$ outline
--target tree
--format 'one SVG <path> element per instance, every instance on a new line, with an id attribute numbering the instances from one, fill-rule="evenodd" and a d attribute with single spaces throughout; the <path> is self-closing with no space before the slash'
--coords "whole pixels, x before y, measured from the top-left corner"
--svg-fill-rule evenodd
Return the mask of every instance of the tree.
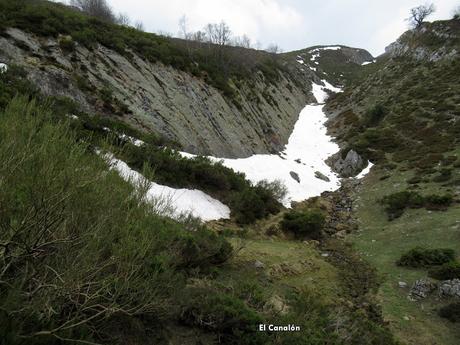
<path id="1" fill-rule="evenodd" d="M 80 9 L 82 11 L 92 16 L 97 17 L 105 21 L 113 23 L 117 22 L 117 19 L 112 9 L 108 4 L 106 0 L 71 0 L 70 5 Z"/>
<path id="2" fill-rule="evenodd" d="M 228 25 L 223 21 L 221 21 L 217 26 L 217 44 L 224 46 L 228 44 L 230 42 L 231 38 L 231 31 Z"/>
<path id="3" fill-rule="evenodd" d="M 206 32 L 200 30 L 191 34 L 191 40 L 194 41 L 202 43 L 206 41 L 207 39 L 207 37 Z"/>
<path id="4" fill-rule="evenodd" d="M 231 31 L 228 25 L 223 21 L 218 24 L 207 24 L 204 30 L 209 43 L 216 44 L 222 46 L 228 45 L 231 39 Z"/>
<path id="5" fill-rule="evenodd" d="M 179 20 L 179 36 L 187 40 L 190 39 L 190 34 L 188 31 L 188 18 L 184 14 Z"/>
<path id="6" fill-rule="evenodd" d="M 140 21 L 136 21 L 135 25 L 134 23 L 134 28 L 139 31 L 143 31 L 141 32 L 145 31 L 144 24 Z"/>
<path id="7" fill-rule="evenodd" d="M 124 13 L 120 13 L 117 17 L 116 19 L 116 23 L 123 26 L 130 26 L 131 21 L 128 15 Z"/>
<path id="8" fill-rule="evenodd" d="M 266 49 L 266 51 L 273 54 L 277 54 L 282 52 L 282 51 L 278 45 L 276 44 L 270 44 Z"/>
<path id="9" fill-rule="evenodd" d="M 426 5 L 421 5 L 410 10 L 410 16 L 408 19 L 412 27 L 416 28 L 416 29 L 420 28 L 426 18 L 427 17 L 435 12 L 435 6 L 432 4 L 424 4 Z"/>
<path id="10" fill-rule="evenodd" d="M 246 35 L 242 35 L 244 36 L 238 36 L 234 38 L 233 43 L 234 46 L 246 48 L 248 49 L 252 47 L 252 44 L 250 38 Z"/>
<path id="11" fill-rule="evenodd" d="M 460 20 L 460 5 L 456 7 L 453 12 L 453 19 Z"/>

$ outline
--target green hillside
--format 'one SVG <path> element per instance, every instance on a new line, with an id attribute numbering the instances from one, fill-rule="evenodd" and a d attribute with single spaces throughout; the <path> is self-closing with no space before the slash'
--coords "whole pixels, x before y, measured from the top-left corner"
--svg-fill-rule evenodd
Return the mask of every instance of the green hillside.
<path id="1" fill-rule="evenodd" d="M 331 114 L 330 129 L 342 144 L 344 152 L 351 148 L 371 160 L 376 165 L 355 194 L 359 231 L 351 236 L 349 240 L 385 278 L 378 295 L 382 304 L 384 315 L 399 338 L 410 344 L 456 344 L 460 336 L 457 325 L 440 317 L 438 310 L 452 302 L 445 298 L 437 298 L 435 292 L 431 297 L 415 302 L 407 300 L 409 290 L 398 285 L 402 280 L 409 288 L 416 280 L 427 277 L 430 267 L 408 268 L 395 264 L 403 254 L 417 247 L 432 249 L 449 248 L 458 252 L 460 241 L 458 234 L 460 217 L 459 197 L 460 186 L 460 65 L 458 57 L 453 57 L 460 47 L 460 21 L 452 20 L 424 24 L 423 30 L 406 32 L 375 64 L 363 67 L 368 70 L 368 76 L 362 76 L 342 93 L 330 99 L 326 107 Z"/>

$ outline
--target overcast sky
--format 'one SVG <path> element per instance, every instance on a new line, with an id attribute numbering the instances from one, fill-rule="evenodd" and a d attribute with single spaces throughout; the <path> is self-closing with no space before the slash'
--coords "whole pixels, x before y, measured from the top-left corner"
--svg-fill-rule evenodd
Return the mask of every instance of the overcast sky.
<path id="1" fill-rule="evenodd" d="M 213 22 L 226 21 L 236 35 L 247 34 L 254 42 L 259 41 L 265 47 L 271 43 L 276 43 L 285 51 L 295 50 L 318 44 L 340 44 L 368 49 L 374 56 L 383 53 L 384 48 L 408 28 L 406 21 L 410 8 L 424 3 L 424 0 L 128 0 L 108 0 L 115 11 L 126 13 L 134 20 L 142 20 L 147 31 L 155 32 L 164 31 L 177 35 L 179 18 L 185 14 L 188 18 L 191 31 L 201 29 L 206 23 Z M 433 20 L 451 18 L 453 9 L 460 4 L 460 0 L 433 0 L 438 11 L 428 19 Z"/>

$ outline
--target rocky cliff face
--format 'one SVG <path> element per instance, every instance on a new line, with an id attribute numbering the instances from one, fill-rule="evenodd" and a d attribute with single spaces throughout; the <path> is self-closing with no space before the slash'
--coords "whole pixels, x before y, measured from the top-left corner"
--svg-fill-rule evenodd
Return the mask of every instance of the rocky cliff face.
<path id="1" fill-rule="evenodd" d="M 421 28 L 408 31 L 401 36 L 397 41 L 391 44 L 385 49 L 385 53 L 392 58 L 403 57 L 409 57 L 419 61 L 436 62 L 440 60 L 451 60 L 458 59 L 460 55 L 458 48 L 460 41 L 459 31 L 460 27 L 460 21 L 456 20 L 450 21 L 443 21 L 431 23 L 424 23 Z"/>
<path id="2" fill-rule="evenodd" d="M 314 73 L 282 74 L 276 85 L 269 83 L 261 73 L 251 76 L 252 84 L 244 83 L 233 86 L 238 96 L 238 101 L 230 100 L 219 91 L 198 78 L 160 63 L 147 62 L 135 54 L 129 59 L 101 45 L 91 51 L 77 44 L 71 52 L 66 52 L 57 39 L 39 37 L 16 29 L 8 29 L 6 37 L 0 37 L 0 62 L 20 65 L 28 71 L 29 77 L 46 94 L 66 96 L 76 100 L 88 113 L 116 113 L 123 120 L 144 130 L 156 132 L 180 143 L 186 151 L 199 154 L 210 154 L 223 157 L 244 157 L 256 153 L 280 151 L 286 143 L 301 109 L 313 99 L 310 93 L 310 81 Z M 116 109 L 104 109 L 105 98 L 115 99 Z"/>

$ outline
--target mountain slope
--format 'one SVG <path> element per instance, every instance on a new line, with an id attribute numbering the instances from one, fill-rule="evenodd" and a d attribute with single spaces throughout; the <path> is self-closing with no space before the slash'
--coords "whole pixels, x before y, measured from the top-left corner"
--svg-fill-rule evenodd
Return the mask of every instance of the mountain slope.
<path id="1" fill-rule="evenodd" d="M 349 47 L 341 45 L 333 45 L 331 46 L 315 46 L 300 50 L 284 54 L 285 57 L 291 60 L 295 59 L 298 64 L 299 69 L 306 71 L 314 71 L 317 76 L 321 79 L 325 79 L 336 85 L 344 85 L 348 84 L 356 78 L 356 74 L 359 74 L 362 70 L 361 65 L 371 63 L 375 60 L 370 53 L 363 49 Z"/>
<path id="2" fill-rule="evenodd" d="M 365 71 L 340 94 L 331 97 L 326 106 L 329 116 L 329 131 L 336 137 L 342 148 L 342 158 L 351 148 L 375 164 L 361 186 L 356 189 L 353 197 L 359 229 L 348 238 L 359 252 L 385 277 L 378 294 L 383 310 L 383 315 L 399 339 L 408 344 L 457 344 L 460 336 L 458 326 L 440 317 L 438 310 L 452 302 L 448 297 L 440 297 L 436 291 L 424 298 L 414 301 L 407 298 L 416 281 L 427 278 L 430 267 L 404 267 L 396 264 L 402 255 L 417 247 L 433 249 L 449 248 L 459 255 L 460 241 L 458 236 L 460 208 L 460 58 L 460 21 L 452 20 L 424 24 L 421 29 L 407 32 L 396 42 L 388 47 L 386 54 L 378 58 L 376 63 L 362 67 Z M 439 286 L 440 282 L 431 278 L 432 285 Z M 423 197 L 432 201 L 423 205 Z M 414 203 L 413 198 L 419 198 L 422 203 Z"/>

